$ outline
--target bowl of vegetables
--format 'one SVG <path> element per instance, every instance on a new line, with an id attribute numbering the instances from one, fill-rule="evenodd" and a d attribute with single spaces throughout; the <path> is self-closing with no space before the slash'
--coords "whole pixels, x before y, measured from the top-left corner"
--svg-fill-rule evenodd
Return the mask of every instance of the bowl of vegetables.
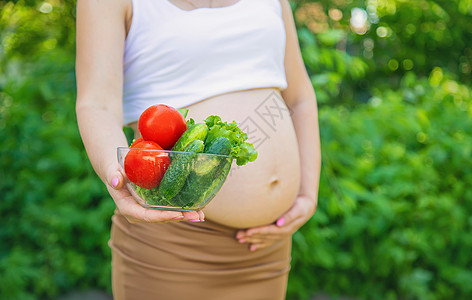
<path id="1" fill-rule="evenodd" d="M 139 204 L 144 207 L 163 210 L 186 211 L 200 210 L 212 200 L 223 185 L 234 161 L 240 166 L 257 159 L 257 153 L 252 144 L 246 142 L 247 136 L 238 126 L 236 122 L 229 123 L 223 122 L 219 116 L 210 116 L 201 123 L 197 123 L 192 119 L 185 121 L 186 111 L 178 111 L 168 106 L 162 105 L 156 105 L 151 107 L 142 114 L 138 122 L 138 127 L 142 137 L 136 140 L 128 147 L 121 147 L 117 149 L 118 161 L 125 176 L 126 187 Z M 149 110 L 153 111 L 150 115 Z"/>
<path id="2" fill-rule="evenodd" d="M 200 140 L 195 140 L 188 145 L 184 151 L 173 151 L 154 149 L 150 147 L 144 148 L 118 148 L 118 156 L 120 164 L 127 174 L 126 183 L 127 187 L 136 200 L 144 207 L 166 210 L 191 211 L 201 209 L 211 201 L 223 184 L 229 172 L 232 162 L 229 152 L 230 146 L 228 139 L 222 138 L 217 140 L 205 150 L 204 142 Z M 222 152 L 228 154 L 217 154 L 212 152 Z"/>

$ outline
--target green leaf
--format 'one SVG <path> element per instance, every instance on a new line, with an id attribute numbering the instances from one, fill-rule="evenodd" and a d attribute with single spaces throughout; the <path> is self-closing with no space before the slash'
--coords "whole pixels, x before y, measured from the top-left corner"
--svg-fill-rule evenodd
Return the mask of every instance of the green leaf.
<path id="1" fill-rule="evenodd" d="M 187 115 L 189 111 L 189 110 L 185 108 L 179 108 L 181 109 L 177 109 L 183 116 L 185 119 Z"/>
<path id="2" fill-rule="evenodd" d="M 205 119 L 205 123 L 208 127 L 209 131 L 204 144 L 209 144 L 218 137 L 227 137 L 231 144 L 231 151 L 230 155 L 236 160 L 237 165 L 241 166 L 253 161 L 257 158 L 257 152 L 254 148 L 254 146 L 246 141 L 248 138 L 247 134 L 240 129 L 235 121 L 230 123 L 221 121 L 221 119 L 219 116 L 211 115 Z"/>

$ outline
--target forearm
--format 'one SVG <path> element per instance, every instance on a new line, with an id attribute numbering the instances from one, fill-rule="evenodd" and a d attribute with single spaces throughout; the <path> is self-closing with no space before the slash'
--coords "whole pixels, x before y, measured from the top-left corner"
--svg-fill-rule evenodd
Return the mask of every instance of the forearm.
<path id="1" fill-rule="evenodd" d="M 313 90 L 299 96 L 300 97 L 291 108 L 293 113 L 292 118 L 297 137 L 299 149 L 301 169 L 301 182 L 299 194 L 306 196 L 313 200 L 316 207 L 318 193 L 321 165 L 321 156 L 320 141 L 318 119 L 318 114 L 315 94 Z"/>
<path id="2" fill-rule="evenodd" d="M 127 147 L 127 141 L 122 129 L 122 119 L 115 113 L 102 107 L 98 107 L 91 105 L 78 105 L 76 109 L 79 128 L 84 145 L 91 163 L 95 171 L 104 183 L 106 180 L 106 171 L 110 165 L 117 162 L 117 147 Z"/>

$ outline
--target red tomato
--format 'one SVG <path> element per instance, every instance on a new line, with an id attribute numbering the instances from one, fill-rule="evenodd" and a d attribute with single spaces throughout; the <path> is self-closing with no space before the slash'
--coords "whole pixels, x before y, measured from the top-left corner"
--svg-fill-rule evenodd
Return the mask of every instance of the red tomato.
<path id="1" fill-rule="evenodd" d="M 145 140 L 141 137 L 137 138 L 139 139 L 134 140 L 130 147 L 131 148 L 135 146 L 137 144 Z"/>
<path id="2" fill-rule="evenodd" d="M 157 143 L 150 141 L 142 141 L 134 145 L 127 154 L 124 161 L 124 169 L 127 176 L 130 181 L 143 188 L 150 189 L 157 187 L 159 185 L 162 178 L 170 163 L 170 159 L 165 151 L 155 151 L 158 150 L 164 150 Z"/>
<path id="3" fill-rule="evenodd" d="M 186 131 L 187 127 L 185 119 L 179 111 L 172 107 L 162 104 L 154 105 L 146 109 L 141 115 L 138 121 L 138 128 L 144 140 L 156 142 L 165 149 L 170 150 L 176 142 L 185 131 Z"/>

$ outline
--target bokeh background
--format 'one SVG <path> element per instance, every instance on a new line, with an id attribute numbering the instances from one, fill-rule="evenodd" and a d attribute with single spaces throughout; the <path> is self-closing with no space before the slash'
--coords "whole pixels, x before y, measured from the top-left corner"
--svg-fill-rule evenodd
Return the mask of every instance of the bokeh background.
<path id="1" fill-rule="evenodd" d="M 304 60 L 318 96 L 323 158 L 319 205 L 316 215 L 294 236 L 292 268 L 287 299 L 307 299 L 320 294 L 335 298 L 341 296 L 356 299 L 472 299 L 472 0 L 321 0 L 317 1 L 291 1 Z M 107 243 L 114 204 L 90 166 L 78 133 L 75 114 L 75 85 L 74 64 L 75 42 L 75 1 L 53 0 L 0 1 L 0 299 L 58 299 L 72 291 L 98 290 L 110 293 L 110 252 Z"/>

